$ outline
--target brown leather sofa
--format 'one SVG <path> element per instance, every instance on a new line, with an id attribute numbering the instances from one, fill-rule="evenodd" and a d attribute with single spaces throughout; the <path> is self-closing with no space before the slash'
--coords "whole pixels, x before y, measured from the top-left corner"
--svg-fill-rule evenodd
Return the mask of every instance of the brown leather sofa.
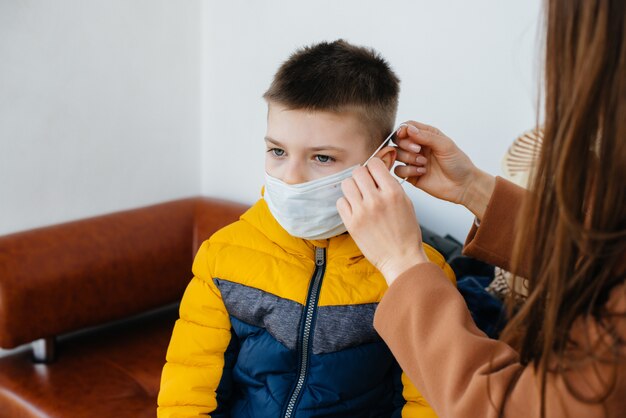
<path id="1" fill-rule="evenodd" d="M 0 237 L 0 348 L 23 347 L 0 357 L 0 417 L 154 417 L 161 370 L 174 321 L 177 317 L 177 304 L 190 278 L 193 257 L 200 243 L 221 227 L 235 220 L 246 209 L 245 205 L 205 198 L 190 198 Z"/>

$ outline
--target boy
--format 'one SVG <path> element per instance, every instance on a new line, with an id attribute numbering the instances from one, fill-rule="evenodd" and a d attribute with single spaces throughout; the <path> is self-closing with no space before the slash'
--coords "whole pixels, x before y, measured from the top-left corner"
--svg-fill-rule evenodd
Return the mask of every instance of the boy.
<path id="1" fill-rule="evenodd" d="M 279 69 L 265 97 L 268 107 L 265 195 L 236 222 L 215 233 L 199 250 L 193 265 L 194 277 L 185 292 L 163 370 L 158 413 L 159 418 L 196 416 L 227 417 L 431 417 L 436 416 L 401 371 L 387 347 L 373 329 L 373 313 L 387 286 L 381 274 L 365 259 L 345 229 L 336 210 L 336 201 L 341 195 L 340 184 L 358 164 L 363 164 L 393 128 L 400 82 L 384 60 L 373 51 L 341 41 L 322 43 L 296 51 Z M 391 168 L 395 159 L 395 148 L 388 145 L 375 153 Z M 427 254 L 453 278 L 453 274 L 438 252 L 428 247 Z"/>

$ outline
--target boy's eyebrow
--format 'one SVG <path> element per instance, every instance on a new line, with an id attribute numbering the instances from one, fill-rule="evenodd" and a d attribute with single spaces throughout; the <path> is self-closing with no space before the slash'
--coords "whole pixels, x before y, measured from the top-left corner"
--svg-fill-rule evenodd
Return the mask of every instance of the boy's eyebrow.
<path id="1" fill-rule="evenodd" d="M 338 147 L 330 145 L 324 146 L 314 147 L 308 148 L 309 150 L 314 151 L 331 150 L 340 152 L 344 152 L 346 150 L 345 149 Z M 270 142 L 275 145 L 284 148 L 285 146 L 278 141 L 270 137 L 265 136 L 265 141 Z"/>
<path id="2" fill-rule="evenodd" d="M 278 146 L 283 147 L 285 146 L 278 141 L 270 137 L 267 136 L 264 138 L 266 142 L 270 142 Z"/>

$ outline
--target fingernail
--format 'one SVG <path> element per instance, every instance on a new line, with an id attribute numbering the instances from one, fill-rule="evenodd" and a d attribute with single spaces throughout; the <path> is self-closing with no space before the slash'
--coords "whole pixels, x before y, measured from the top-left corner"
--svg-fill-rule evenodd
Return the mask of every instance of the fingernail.
<path id="1" fill-rule="evenodd" d="M 416 168 L 417 173 L 420 174 L 425 174 L 426 172 L 426 168 L 422 167 L 417 167 L 419 168 Z"/>
<path id="2" fill-rule="evenodd" d="M 415 135 L 419 133 L 419 131 L 415 126 L 411 125 L 409 125 L 408 130 L 410 132 Z"/>
<path id="3" fill-rule="evenodd" d="M 419 153 L 421 150 L 421 146 L 417 144 L 413 143 L 412 143 L 408 145 L 408 146 L 410 150 L 416 153 Z"/>
<path id="4" fill-rule="evenodd" d="M 421 155 L 416 158 L 416 163 L 419 164 L 425 164 L 427 163 L 427 159 L 423 156 L 422 157 Z"/>

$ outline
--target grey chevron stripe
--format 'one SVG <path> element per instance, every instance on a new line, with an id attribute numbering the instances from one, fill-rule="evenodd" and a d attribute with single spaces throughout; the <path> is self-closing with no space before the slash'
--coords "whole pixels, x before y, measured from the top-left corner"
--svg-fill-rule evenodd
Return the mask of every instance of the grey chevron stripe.
<path id="1" fill-rule="evenodd" d="M 315 326 L 313 346 L 313 352 L 316 354 L 332 352 L 359 345 L 374 342 L 382 340 L 373 327 L 373 320 L 377 303 L 371 303 L 369 304 L 334 306 L 323 306 L 318 308 L 317 319 Z"/>
<path id="2" fill-rule="evenodd" d="M 213 280 L 219 289 L 229 314 L 239 320 L 254 326 L 264 328 L 278 341 L 291 350 L 295 350 L 299 331 L 303 306 L 298 303 L 285 299 L 264 291 L 226 280 L 217 278 Z M 377 303 L 368 304 L 318 307 L 312 348 L 314 354 L 328 353 L 371 342 L 381 341 L 373 326 L 373 318 Z"/>
<path id="3" fill-rule="evenodd" d="M 219 288 L 225 305 L 230 315 L 245 323 L 266 329 L 275 339 L 293 351 L 296 347 L 300 320 L 303 307 L 297 303 L 258 289 L 221 279 L 214 279 L 215 284 Z"/>

